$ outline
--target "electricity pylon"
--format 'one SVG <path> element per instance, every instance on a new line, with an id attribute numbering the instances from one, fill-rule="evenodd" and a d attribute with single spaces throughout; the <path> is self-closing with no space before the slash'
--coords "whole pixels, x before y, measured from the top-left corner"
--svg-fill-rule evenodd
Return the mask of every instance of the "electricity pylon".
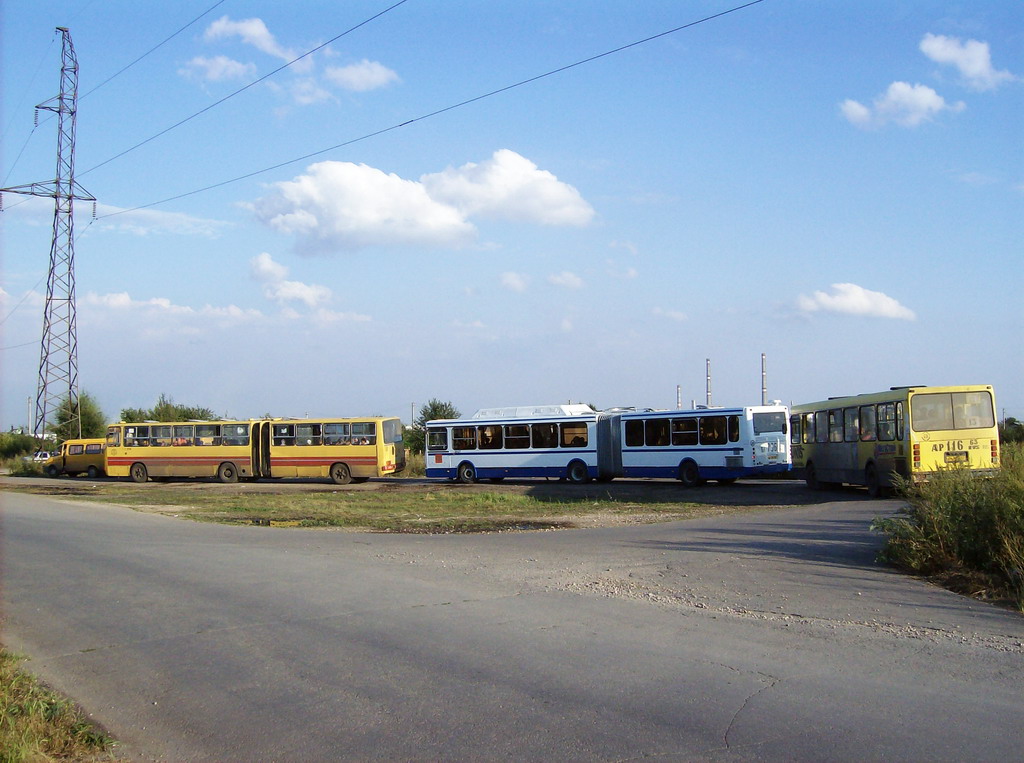
<path id="1" fill-rule="evenodd" d="M 57 167 L 55 180 L 1 189 L 0 191 L 35 196 L 54 198 L 53 235 L 50 256 L 33 431 L 37 437 L 42 437 L 62 397 L 67 396 L 70 414 L 69 433 L 76 429 L 81 437 L 81 420 L 79 407 L 74 262 L 74 231 L 73 200 L 96 201 L 74 179 L 74 165 L 78 75 L 78 64 L 68 28 L 56 27 L 62 35 L 61 89 L 58 96 L 39 105 L 35 109 L 55 112 L 58 118 Z"/>

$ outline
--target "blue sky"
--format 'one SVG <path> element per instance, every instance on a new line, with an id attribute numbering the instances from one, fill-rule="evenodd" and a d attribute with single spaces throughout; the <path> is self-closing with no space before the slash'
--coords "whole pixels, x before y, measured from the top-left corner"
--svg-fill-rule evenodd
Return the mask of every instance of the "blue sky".
<path id="1" fill-rule="evenodd" d="M 909 384 L 993 383 L 1001 412 L 1024 419 L 1022 272 L 1024 181 L 1024 7 L 1018 2 L 763 2 L 444 112 L 451 106 L 730 9 L 739 2 L 408 1 L 336 39 L 393 4 L 393 0 L 289 3 L 200 0 L 164 3 L 36 1 L 2 5 L 3 187 L 54 178 L 56 120 L 33 125 L 33 108 L 60 90 L 60 26 L 68 26 L 80 62 L 76 178 L 99 202 L 75 206 L 79 382 L 113 420 L 122 408 L 152 406 L 160 393 L 231 416 L 400 415 L 436 396 L 468 413 L 481 407 L 564 402 L 674 407 L 679 384 L 685 404 L 705 397 L 705 359 L 711 358 L 714 404 L 759 402 L 761 353 L 767 353 L 769 397 L 790 403 Z M 53 203 L 4 195 L 0 428 L 23 424 L 35 392 Z M 328 45 L 213 107 L 215 103 L 331 39 Z"/>

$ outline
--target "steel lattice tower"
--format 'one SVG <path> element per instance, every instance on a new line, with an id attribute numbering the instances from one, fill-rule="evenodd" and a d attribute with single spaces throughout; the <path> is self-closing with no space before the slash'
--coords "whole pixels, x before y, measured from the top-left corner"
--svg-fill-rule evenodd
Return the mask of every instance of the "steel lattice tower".
<path id="1" fill-rule="evenodd" d="M 74 167 L 78 74 L 78 64 L 68 28 L 58 27 L 57 31 L 62 34 L 62 62 L 60 95 L 39 105 L 35 109 L 55 112 L 58 118 L 57 164 L 55 180 L 0 190 L 20 194 L 54 198 L 53 231 L 38 374 L 38 381 L 33 432 L 38 437 L 42 437 L 62 398 L 66 395 L 71 413 L 69 433 L 76 430 L 81 437 L 81 422 L 79 409 L 77 343 L 74 264 L 74 232 L 73 203 L 75 199 L 96 201 L 74 181 Z"/>

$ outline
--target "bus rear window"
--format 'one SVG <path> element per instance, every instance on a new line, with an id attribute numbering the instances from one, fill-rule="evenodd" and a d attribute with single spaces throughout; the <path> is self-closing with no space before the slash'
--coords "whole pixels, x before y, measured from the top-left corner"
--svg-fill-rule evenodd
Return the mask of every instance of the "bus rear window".
<path id="1" fill-rule="evenodd" d="M 986 391 L 980 392 L 946 393 L 929 393 L 914 395 L 911 400 L 911 416 L 912 428 L 916 431 L 932 431 L 989 428 L 995 425 L 994 412 L 991 395 Z"/>
<path id="2" fill-rule="evenodd" d="M 783 412 L 773 412 L 769 413 L 753 413 L 753 426 L 755 435 L 775 432 L 786 433 L 786 414 Z"/>

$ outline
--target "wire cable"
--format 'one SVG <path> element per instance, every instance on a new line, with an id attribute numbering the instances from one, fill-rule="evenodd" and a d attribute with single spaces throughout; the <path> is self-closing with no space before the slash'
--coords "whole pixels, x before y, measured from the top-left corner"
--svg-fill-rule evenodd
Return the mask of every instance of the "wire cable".
<path id="1" fill-rule="evenodd" d="M 215 4 L 193 19 L 152 48 L 125 66 L 79 97 L 79 99 L 83 99 L 101 88 L 107 84 L 112 80 L 151 54 L 178 35 L 207 15 L 226 1 L 224 0 L 219 0 Z"/>
<path id="2" fill-rule="evenodd" d="M 382 129 L 268 167 L 200 188 L 147 204 L 102 215 L 100 219 L 150 208 L 211 190 L 310 159 L 401 128 L 480 101 L 615 54 L 747 8 L 765 1 L 752 0 L 746 3 L 732 8 L 592 56 L 451 105 Z"/>
<path id="3" fill-rule="evenodd" d="M 366 25 L 408 1 L 400 0 L 394 4 L 336 36 L 277 68 L 272 71 L 209 105 L 188 117 L 179 121 L 150 137 L 128 148 L 100 163 L 78 174 L 83 176 L 145 145 L 205 113 L 258 84 L 356 30 Z"/>

